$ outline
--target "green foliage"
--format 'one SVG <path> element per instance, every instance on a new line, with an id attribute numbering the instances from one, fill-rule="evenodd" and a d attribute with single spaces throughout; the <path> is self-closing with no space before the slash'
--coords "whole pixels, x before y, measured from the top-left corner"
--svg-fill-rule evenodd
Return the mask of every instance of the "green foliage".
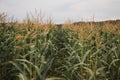
<path id="1" fill-rule="evenodd" d="M 41 29 L 35 29 L 35 25 L 29 23 L 21 30 L 14 28 L 14 25 L 8 25 L 3 23 L 1 24 L 0 25 L 0 31 L 1 29 L 0 36 L 0 73 L 0 80 L 33 80 L 31 79 L 40 80 L 119 80 L 120 78 L 120 35 L 115 34 L 107 32 L 107 31 L 100 30 L 94 35 L 90 38 L 85 38 L 83 42 L 80 42 L 79 34 L 77 32 L 67 29 L 57 28 L 51 25 L 47 26 L 50 27 L 48 31 L 44 31 Z M 18 38 L 15 37 L 20 37 Z"/>
<path id="2" fill-rule="evenodd" d="M 13 73 L 12 66 L 13 65 L 9 64 L 9 61 L 14 59 L 15 57 L 14 47 L 15 43 L 15 38 L 14 40 L 15 35 L 15 31 L 13 27 L 11 26 L 5 26 L 7 25 L 3 23 L 1 24 L 0 25 L 0 73 L 1 71 L 0 76 L 0 80 L 3 79 L 8 80 L 9 79 L 13 80 L 13 78 L 11 78 L 12 74 L 10 73 Z"/>

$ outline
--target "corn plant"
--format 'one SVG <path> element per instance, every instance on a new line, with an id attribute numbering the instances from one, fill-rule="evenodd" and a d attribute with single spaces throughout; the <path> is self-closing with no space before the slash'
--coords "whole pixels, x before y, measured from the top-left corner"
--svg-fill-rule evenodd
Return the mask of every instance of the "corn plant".
<path id="1" fill-rule="evenodd" d="M 119 80 L 120 78 L 120 42 L 119 24 L 105 23 L 86 23 L 74 25 L 74 24 L 63 25 L 62 27 L 56 27 L 55 25 L 49 24 L 41 24 L 32 22 L 28 20 L 28 22 L 26 23 L 21 24 L 15 23 L 0 23 L 0 31 L 1 29 L 0 36 L 0 80 Z M 18 26 L 23 27 L 19 29 Z"/>

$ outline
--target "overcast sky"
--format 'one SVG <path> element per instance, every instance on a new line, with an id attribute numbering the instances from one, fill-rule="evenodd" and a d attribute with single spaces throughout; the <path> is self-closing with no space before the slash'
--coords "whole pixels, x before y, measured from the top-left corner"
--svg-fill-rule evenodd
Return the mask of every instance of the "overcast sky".
<path id="1" fill-rule="evenodd" d="M 69 19 L 71 19 L 73 22 L 78 21 L 84 21 L 93 20 L 93 16 L 94 18 L 94 20 L 101 20 L 116 19 L 120 19 L 120 0 L 0 0 L 0 12 L 5 12 L 9 15 L 7 16 L 14 16 L 16 19 L 21 20 L 26 17 L 26 12 L 35 14 L 35 9 L 39 12 L 41 10 L 47 20 L 48 17 L 52 17 L 52 20 L 56 23 L 63 23 Z"/>

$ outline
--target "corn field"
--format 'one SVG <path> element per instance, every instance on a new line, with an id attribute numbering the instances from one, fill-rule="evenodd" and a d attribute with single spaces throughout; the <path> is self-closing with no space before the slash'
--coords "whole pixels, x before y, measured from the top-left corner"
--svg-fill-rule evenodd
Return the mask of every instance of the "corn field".
<path id="1" fill-rule="evenodd" d="M 47 24 L 35 23 L 31 21 L 26 21 L 26 23 L 22 23 L 20 24 L 16 22 L 12 23 L 6 23 L 4 22 L 0 23 L 0 80 L 120 80 L 120 22 L 112 23 L 108 22 L 102 23 L 90 23 L 74 24 L 68 23 L 70 24 L 65 24 L 60 27 L 57 27 L 57 25 L 50 23 Z"/>

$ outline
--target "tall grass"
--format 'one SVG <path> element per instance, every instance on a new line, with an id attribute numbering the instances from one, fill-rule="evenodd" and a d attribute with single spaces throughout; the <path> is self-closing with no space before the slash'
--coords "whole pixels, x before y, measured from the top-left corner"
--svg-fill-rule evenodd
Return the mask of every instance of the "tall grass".
<path id="1" fill-rule="evenodd" d="M 101 24 L 97 23 L 97 24 L 92 23 L 72 24 L 65 24 L 60 28 L 50 22 L 50 23 L 45 24 L 28 20 L 24 23 L 20 23 L 22 24 L 16 23 L 0 23 L 0 31 L 1 29 L 0 36 L 0 80 L 119 80 L 120 78 L 120 32 L 120 25 L 118 24 L 106 23 Z"/>

